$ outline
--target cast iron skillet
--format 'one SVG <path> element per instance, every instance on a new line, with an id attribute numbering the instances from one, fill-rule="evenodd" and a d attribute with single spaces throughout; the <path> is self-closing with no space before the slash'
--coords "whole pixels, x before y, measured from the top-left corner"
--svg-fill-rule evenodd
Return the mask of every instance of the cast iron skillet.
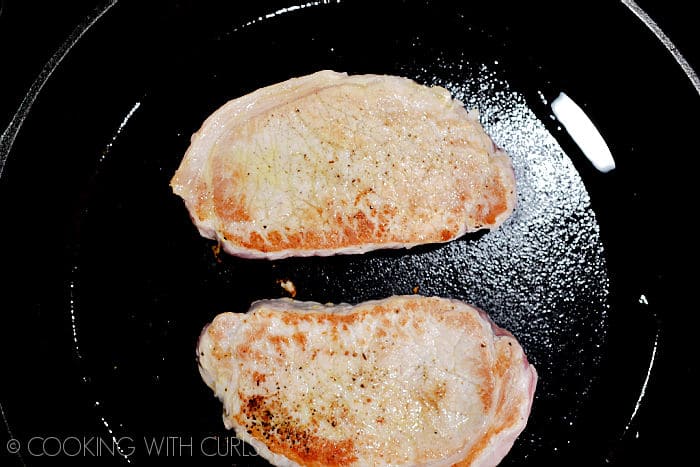
<path id="1" fill-rule="evenodd" d="M 665 385 L 663 379 L 679 368 L 688 316 L 671 315 L 677 299 L 668 270 L 669 246 L 682 238 L 664 227 L 682 223 L 684 186 L 672 160 L 689 152 L 681 137 L 697 128 L 698 99 L 691 70 L 684 70 L 625 4 L 612 2 L 602 6 L 490 2 L 457 6 L 439 2 L 327 2 L 224 5 L 205 2 L 160 2 L 140 6 L 111 2 L 95 12 L 59 53 L 67 53 L 29 107 L 25 105 L 3 136 L 0 189 L 4 221 L 2 236 L 4 344 L 7 359 L 2 396 L 4 422 L 21 447 L 17 459 L 29 466 L 63 456 L 75 461 L 145 465 L 172 460 L 166 454 L 201 464 L 266 465 L 250 447 L 238 443 L 222 428 L 221 406 L 198 376 L 194 350 L 200 329 L 221 311 L 245 311 L 253 300 L 286 296 L 278 280 L 292 279 L 302 300 L 349 303 L 413 292 L 459 298 L 478 305 L 518 337 L 541 376 L 529 424 L 503 465 L 625 465 L 668 450 L 660 436 L 690 391 Z M 469 235 L 448 244 L 351 256 L 264 261 L 242 260 L 213 253 L 213 243 L 198 236 L 181 202 L 167 187 L 193 132 L 221 103 L 262 86 L 325 68 L 352 73 L 388 73 L 445 86 L 469 106 L 479 108 L 484 126 L 514 158 L 520 201 L 513 218 L 496 231 Z M 595 170 L 551 114 L 550 102 L 562 90 L 579 103 L 597 125 L 612 150 L 617 168 L 606 174 Z M 157 457 L 151 443 L 164 443 Z"/>

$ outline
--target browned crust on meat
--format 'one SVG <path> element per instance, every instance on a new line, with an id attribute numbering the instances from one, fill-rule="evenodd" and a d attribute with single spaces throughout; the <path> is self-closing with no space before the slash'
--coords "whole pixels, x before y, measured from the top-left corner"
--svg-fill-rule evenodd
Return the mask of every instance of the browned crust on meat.
<path id="1" fill-rule="evenodd" d="M 171 183 L 175 192 L 184 198 L 202 235 L 220 240 L 226 252 L 247 257 L 281 258 L 286 256 L 359 252 L 380 248 L 446 242 L 472 231 L 499 226 L 515 206 L 515 183 L 508 156 L 491 142 L 475 118 L 447 95 L 405 79 L 375 75 L 349 76 L 326 71 L 264 88 L 226 104 L 222 109 L 231 109 L 239 100 L 253 110 L 239 110 L 227 119 L 234 123 L 213 141 L 206 135 L 224 126 L 212 114 L 213 130 L 203 125 Z M 290 206 L 277 218 L 264 195 L 276 190 L 286 193 Z M 322 183 L 322 188 L 301 194 L 283 185 L 297 176 Z M 307 150 L 293 142 L 295 137 L 312 140 Z M 255 134 L 273 135 L 258 142 Z M 416 181 L 431 179 L 417 190 Z M 431 198 L 426 191 L 441 194 Z M 344 195 L 330 193 L 337 188 Z M 289 135 L 290 141 L 278 136 Z M 357 91 L 364 88 L 368 94 Z"/>
<path id="2" fill-rule="evenodd" d="M 516 425 L 520 420 L 520 415 L 517 407 L 525 403 L 523 399 L 526 395 L 519 397 L 513 397 L 513 393 L 507 390 L 508 386 L 513 383 L 511 378 L 515 377 L 514 369 L 522 365 L 522 357 L 512 353 L 513 339 L 507 338 L 496 342 L 497 348 L 496 359 L 492 369 L 495 379 L 502 381 L 496 399 L 495 419 L 500 423 L 488 427 L 487 431 L 475 442 L 465 458 L 453 466 L 464 467 L 469 467 L 484 451 L 492 439 L 500 433 Z M 491 387 L 487 394 L 489 402 L 494 399 L 494 392 L 497 388 Z"/>
<path id="3" fill-rule="evenodd" d="M 228 229 L 223 230 L 225 240 L 249 249 L 267 253 L 286 250 L 326 250 L 357 246 L 363 244 L 382 243 L 413 242 L 417 239 L 408 239 L 396 234 L 389 234 L 386 228 L 395 209 L 386 206 L 382 211 L 377 213 L 374 220 L 368 218 L 364 212 L 360 211 L 347 215 L 337 214 L 334 219 L 335 225 L 333 231 L 315 229 L 313 225 L 300 232 L 281 232 L 277 230 L 271 230 L 267 233 L 253 232 L 246 236 L 239 235 Z M 247 212 L 245 194 L 236 198 L 220 199 L 215 209 L 220 218 L 230 221 L 242 221 L 251 220 Z M 480 207 L 475 213 L 475 219 L 483 225 L 493 222 L 498 215 L 505 211 L 507 205 L 501 204 L 493 210 Z M 424 237 L 425 243 L 446 241 L 456 236 L 459 229 L 455 223 L 452 229 L 445 229 Z"/>
<path id="4" fill-rule="evenodd" d="M 315 467 L 328 466 L 344 466 L 351 465 L 357 458 L 354 454 L 354 442 L 350 438 L 339 441 L 330 440 L 319 436 L 315 433 L 313 427 L 299 427 L 294 418 L 290 416 L 274 397 L 267 397 L 259 395 L 252 396 L 238 395 L 243 402 L 241 415 L 236 417 L 239 424 L 245 428 L 248 434 L 263 442 L 270 450 L 302 465 Z M 331 419 L 331 423 L 338 422 Z"/>
<path id="5" fill-rule="evenodd" d="M 532 393 L 524 393 L 514 386 L 522 383 L 522 374 L 527 363 L 520 347 L 513 337 L 505 332 L 492 335 L 490 325 L 485 326 L 484 315 L 462 303 L 443 299 L 412 296 L 398 302 L 389 300 L 373 302 L 366 306 L 360 305 L 343 312 L 328 312 L 321 306 L 312 310 L 296 310 L 289 299 L 289 306 L 261 307 L 246 315 L 225 314 L 218 316 L 206 331 L 212 342 L 211 355 L 225 367 L 252 362 L 262 364 L 272 358 L 275 366 L 266 370 L 239 374 L 238 379 L 251 381 L 245 387 L 259 390 L 238 391 L 241 412 L 228 415 L 249 435 L 261 442 L 272 452 L 302 465 L 315 466 L 349 466 L 357 462 L 363 439 L 352 435 L 328 437 L 321 434 L 320 425 L 335 427 L 353 416 L 343 404 L 318 407 L 311 401 L 297 401 L 311 410 L 311 419 L 303 424 L 297 415 L 289 412 L 284 386 L 263 390 L 262 386 L 279 381 L 274 371 L 292 371 L 298 368 L 285 368 L 286 356 L 293 347 L 308 354 L 308 365 L 313 365 L 318 353 L 349 361 L 355 359 L 363 364 L 374 357 L 368 352 L 357 350 L 367 343 L 364 337 L 353 341 L 356 347 L 343 347 L 349 327 L 367 322 L 373 323 L 374 336 L 364 336 L 375 342 L 407 339 L 426 330 L 430 321 L 483 341 L 475 343 L 476 354 L 470 369 L 479 382 L 478 396 L 485 412 L 493 413 L 493 422 L 476 438 L 468 441 L 471 446 L 457 466 L 468 467 L 488 449 L 493 439 L 503 432 L 523 424 L 522 407 L 530 407 Z M 438 412 L 447 393 L 445 383 L 438 380 L 425 385 L 415 396 L 425 413 Z M 296 328 L 326 329 L 323 343 L 311 340 L 306 333 L 299 331 L 284 335 L 274 332 L 269 324 L 274 320 Z M 230 328 L 243 322 L 246 330 L 231 345 Z M 266 341 L 274 350 L 275 356 L 261 354 L 255 346 Z M 380 426 L 387 422 L 383 416 L 377 416 L 373 422 Z M 371 405 L 374 397 L 370 395 L 365 402 Z"/>

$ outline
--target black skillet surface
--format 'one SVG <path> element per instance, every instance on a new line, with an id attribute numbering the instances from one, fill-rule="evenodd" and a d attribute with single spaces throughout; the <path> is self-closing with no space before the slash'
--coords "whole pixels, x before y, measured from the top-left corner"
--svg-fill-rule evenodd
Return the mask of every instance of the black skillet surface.
<path id="1" fill-rule="evenodd" d="M 287 295 L 277 280 L 292 279 L 302 300 L 355 302 L 411 291 L 460 298 L 480 306 L 519 338 L 541 376 L 530 422 L 503 465 L 626 465 L 666 451 L 665 431 L 685 439 L 671 423 L 692 413 L 685 384 L 669 385 L 666 377 L 689 378 L 694 368 L 673 359 L 686 354 L 686 333 L 695 318 L 678 312 L 668 258 L 683 241 L 666 227 L 680 223 L 684 210 L 683 183 L 670 159 L 688 157 L 685 139 L 697 126 L 698 96 L 681 68 L 626 6 L 612 2 L 603 6 L 512 5 L 501 2 L 460 7 L 434 2 L 384 2 L 382 7 L 354 2 L 234 6 L 197 2 L 159 2 L 155 5 L 108 4 L 83 23 L 90 26 L 57 67 L 21 123 L 14 145 L 7 144 L 12 127 L 3 134 L 3 156 L 8 155 L 0 183 L 5 222 L 1 236 L 3 271 L 13 272 L 4 282 L 2 297 L 7 363 L 2 389 L 3 416 L 26 466 L 68 457 L 73 462 L 150 465 L 175 460 L 221 465 L 266 465 L 250 448 L 236 442 L 221 424 L 221 407 L 198 376 L 193 349 L 202 326 L 223 310 L 245 311 L 253 300 Z M 253 261 L 213 255 L 212 243 L 199 237 L 168 184 L 193 132 L 221 103 L 259 87 L 324 68 L 357 73 L 389 73 L 447 87 L 470 107 L 478 107 L 487 130 L 514 157 L 520 202 L 512 219 L 495 232 L 470 235 L 446 245 L 327 258 Z M 552 118 L 548 102 L 563 90 L 591 115 L 612 149 L 618 167 L 608 175 L 597 172 Z"/>

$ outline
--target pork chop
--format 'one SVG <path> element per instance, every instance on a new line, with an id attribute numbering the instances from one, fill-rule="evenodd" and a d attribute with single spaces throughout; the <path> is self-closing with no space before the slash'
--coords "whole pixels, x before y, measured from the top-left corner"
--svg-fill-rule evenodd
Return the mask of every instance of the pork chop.
<path id="1" fill-rule="evenodd" d="M 283 257 L 359 253 L 380 248 L 408 248 L 419 244 L 449 241 L 474 230 L 498 227 L 512 212 L 515 202 L 515 181 L 509 157 L 493 143 L 480 125 L 476 111 L 469 112 L 442 87 L 426 87 L 406 78 L 378 75 L 359 75 L 323 71 L 272 85 L 226 103 L 212 114 L 192 137 L 191 144 L 171 182 L 172 190 L 182 198 L 199 232 L 205 237 L 218 240 L 226 252 L 242 257 L 276 259 Z"/>
<path id="2" fill-rule="evenodd" d="M 259 454 L 276 466 L 345 466 L 396 465 L 435 466 L 493 466 L 500 463 L 527 422 L 538 376 L 513 335 L 495 325 L 484 313 L 460 301 L 411 295 L 366 302 L 358 305 L 329 305 L 285 299 L 256 301 L 247 314 L 223 313 L 202 331 L 197 352 L 202 378 L 224 404 L 224 425 L 257 449 Z"/>

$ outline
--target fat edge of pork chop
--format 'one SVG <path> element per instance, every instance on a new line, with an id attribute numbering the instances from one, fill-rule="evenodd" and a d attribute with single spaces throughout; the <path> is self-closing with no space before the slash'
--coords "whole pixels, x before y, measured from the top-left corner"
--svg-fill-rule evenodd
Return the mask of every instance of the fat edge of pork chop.
<path id="1" fill-rule="evenodd" d="M 171 181 L 172 190 L 183 199 L 192 219 L 202 236 L 217 240 L 228 254 L 249 258 L 279 259 L 284 257 L 362 253 L 381 248 L 410 248 L 419 244 L 447 242 L 479 229 L 496 228 L 511 215 L 515 205 L 515 179 L 509 156 L 495 145 L 480 125 L 477 112 L 469 112 L 443 88 L 423 86 L 407 78 L 383 75 L 349 75 L 326 70 L 268 86 L 228 102 L 213 113 L 192 137 L 191 144 Z"/>
<path id="2" fill-rule="evenodd" d="M 256 301 L 247 314 L 223 313 L 203 330 L 196 351 L 202 378 L 224 404 L 224 424 L 274 465 L 344 466 L 393 465 L 489 467 L 499 464 L 527 423 L 538 375 L 513 336 L 493 323 L 485 313 L 458 300 L 404 295 L 354 305 L 328 305 L 284 299 Z"/>

